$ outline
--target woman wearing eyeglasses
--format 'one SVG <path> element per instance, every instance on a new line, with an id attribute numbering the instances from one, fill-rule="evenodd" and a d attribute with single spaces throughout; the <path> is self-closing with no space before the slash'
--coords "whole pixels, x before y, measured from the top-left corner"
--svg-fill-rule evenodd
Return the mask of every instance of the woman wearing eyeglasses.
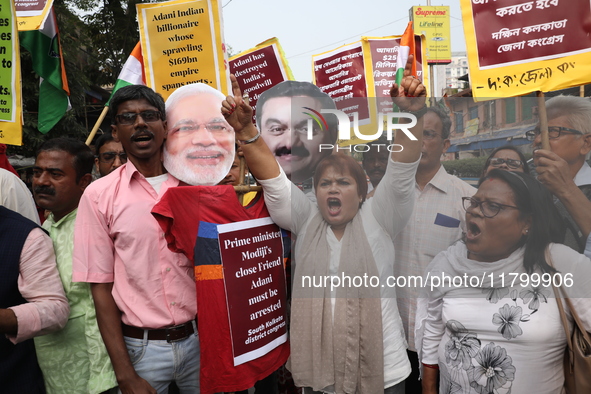
<path id="1" fill-rule="evenodd" d="M 522 173 L 492 169 L 484 179 L 475 195 L 464 199 L 467 231 L 463 240 L 438 255 L 429 266 L 424 298 L 419 299 L 415 340 L 423 368 L 423 394 L 435 394 L 438 373 L 440 377 L 440 393 L 482 394 L 487 393 L 519 393 L 560 394 L 564 380 L 562 363 L 566 344 L 566 337 L 553 292 L 552 281 L 566 290 L 587 330 L 591 329 L 591 260 L 560 243 L 563 234 L 560 217 L 547 190 L 532 177 Z"/>
<path id="2" fill-rule="evenodd" d="M 521 172 L 529 174 L 529 168 L 526 162 L 525 156 L 523 154 L 519 149 L 512 145 L 505 145 L 495 149 L 486 160 L 479 183 L 480 184 L 484 178 L 492 169 L 497 168 L 505 170 Z"/>

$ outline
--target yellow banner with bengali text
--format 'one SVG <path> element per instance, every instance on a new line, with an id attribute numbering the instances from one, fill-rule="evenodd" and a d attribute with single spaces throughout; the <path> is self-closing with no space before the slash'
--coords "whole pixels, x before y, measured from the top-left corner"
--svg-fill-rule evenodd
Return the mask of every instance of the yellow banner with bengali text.
<path id="1" fill-rule="evenodd" d="M 14 3 L 10 0 L 0 0 L 0 21 L 4 21 L 5 23 L 0 24 L 0 137 L 0 143 L 15 145 L 22 145 L 22 111 L 20 57 L 16 14 Z"/>
<path id="2" fill-rule="evenodd" d="M 166 98 L 179 87 L 198 82 L 205 83 L 227 95 L 230 87 L 225 44 L 223 40 L 220 5 L 217 0 L 175 0 L 161 3 L 137 4 L 140 38 L 147 85 Z"/>
<path id="3" fill-rule="evenodd" d="M 591 28 L 588 21 L 591 16 L 591 3 L 587 0 L 570 0 L 566 2 L 555 0 L 542 0 L 526 2 L 519 0 L 506 1 L 502 3 L 485 0 L 460 0 L 469 66 L 470 80 L 474 101 L 482 101 L 493 98 L 518 96 L 537 91 L 545 92 L 573 87 L 591 82 Z"/>
<path id="4" fill-rule="evenodd" d="M 53 0 L 15 0 L 14 2 L 16 11 L 16 15 L 18 22 L 18 31 L 38 30 L 43 24 L 48 15 L 53 3 Z"/>

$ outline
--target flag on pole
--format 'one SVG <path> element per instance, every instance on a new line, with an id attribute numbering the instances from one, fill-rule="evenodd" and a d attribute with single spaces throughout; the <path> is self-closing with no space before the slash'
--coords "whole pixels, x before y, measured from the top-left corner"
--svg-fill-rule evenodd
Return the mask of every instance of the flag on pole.
<path id="1" fill-rule="evenodd" d="M 146 85 L 146 83 L 143 60 L 140 41 L 138 42 L 125 63 L 112 90 L 111 96 L 106 104 L 108 107 L 113 94 L 122 87 L 130 85 Z"/>
<path id="2" fill-rule="evenodd" d="M 65 114 L 70 107 L 69 96 L 69 89 L 65 72 L 61 47 L 59 41 L 59 35 L 56 18 L 52 7 L 46 20 L 39 30 L 23 31 L 19 33 L 20 44 L 31 53 L 34 71 L 40 76 L 38 120 L 38 130 L 44 134 L 50 131 Z"/>
<path id="3" fill-rule="evenodd" d="M 397 56 L 396 65 L 396 74 L 395 81 L 399 86 L 403 77 L 404 71 L 409 55 L 415 55 L 412 67 L 411 75 L 417 76 L 416 65 L 415 43 L 413 26 L 413 22 L 411 20 L 408 24 L 404 33 L 400 40 L 400 44 Z"/>

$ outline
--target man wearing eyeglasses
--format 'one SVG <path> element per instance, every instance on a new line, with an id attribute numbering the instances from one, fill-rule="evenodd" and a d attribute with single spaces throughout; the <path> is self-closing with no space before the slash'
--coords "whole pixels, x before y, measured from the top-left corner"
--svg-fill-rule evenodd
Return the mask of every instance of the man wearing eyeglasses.
<path id="1" fill-rule="evenodd" d="M 451 126 L 451 119 L 440 107 L 429 107 L 423 118 L 423 130 L 422 153 L 415 179 L 415 206 L 411 217 L 407 225 L 397 236 L 394 241 L 396 257 L 394 271 L 395 277 L 422 277 L 427 266 L 436 255 L 460 239 L 465 228 L 465 215 L 462 206 L 462 197 L 472 196 L 477 190 L 458 178 L 447 173 L 441 163 L 442 154 L 450 147 L 449 137 Z M 408 286 L 396 288 L 398 306 L 407 337 L 409 358 L 412 368 L 412 372 L 405 382 L 406 393 L 422 393 L 422 388 L 419 379 L 419 362 L 414 342 L 414 330 L 417 301 L 420 293 L 420 288 Z"/>
<path id="2" fill-rule="evenodd" d="M 225 120 L 221 113 L 221 104 L 225 97 L 222 93 L 207 84 L 196 83 L 180 87 L 172 93 L 167 100 L 166 105 L 168 124 L 168 137 L 164 147 L 163 155 L 165 168 L 178 179 L 190 185 L 215 185 L 224 179 L 231 167 L 234 160 L 235 151 L 233 130 Z"/>
<path id="3" fill-rule="evenodd" d="M 107 175 L 127 162 L 127 156 L 120 142 L 115 142 L 111 133 L 107 133 L 100 136 L 95 143 L 95 150 L 96 154 L 95 161 L 95 166 L 101 177 Z"/>
<path id="4" fill-rule="evenodd" d="M 587 244 L 591 245 L 589 237 L 591 230 L 591 168 L 584 159 L 591 150 L 591 101 L 587 98 L 583 98 L 571 96 L 558 96 L 546 101 L 546 108 L 548 123 L 550 150 L 541 149 L 541 138 L 538 128 L 527 133 L 528 139 L 533 140 L 534 150 L 534 162 L 538 176 L 538 180 L 548 188 L 557 199 L 556 204 L 565 221 L 567 229 L 564 243 L 581 253 L 585 250 Z"/>
<path id="5" fill-rule="evenodd" d="M 118 90 L 111 99 L 112 134 L 115 140 L 121 142 L 129 160 L 109 175 L 94 182 L 86 189 L 81 199 L 75 226 L 73 280 L 90 283 L 96 309 L 97 321 L 114 369 L 121 393 L 163 393 L 174 380 L 181 393 L 199 393 L 199 347 L 196 318 L 196 294 L 192 263 L 184 255 L 170 251 L 163 233 L 155 218 L 150 213 L 154 205 L 167 190 L 178 185 L 179 181 L 167 172 L 162 163 L 162 149 L 166 136 L 166 116 L 163 98 L 147 86 L 131 85 Z"/>

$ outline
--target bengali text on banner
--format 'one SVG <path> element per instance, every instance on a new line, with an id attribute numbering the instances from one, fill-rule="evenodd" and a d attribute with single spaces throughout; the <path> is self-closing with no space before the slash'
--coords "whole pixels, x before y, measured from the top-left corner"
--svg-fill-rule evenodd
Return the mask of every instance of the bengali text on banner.
<path id="1" fill-rule="evenodd" d="M 588 21 L 591 16 L 591 3 L 587 0 L 533 0 L 529 1 L 517 0 L 498 2 L 490 0 L 460 0 L 466 42 L 473 95 L 476 100 L 497 97 L 508 97 L 527 94 L 536 91 L 551 91 L 580 85 L 591 82 L 591 28 Z"/>

